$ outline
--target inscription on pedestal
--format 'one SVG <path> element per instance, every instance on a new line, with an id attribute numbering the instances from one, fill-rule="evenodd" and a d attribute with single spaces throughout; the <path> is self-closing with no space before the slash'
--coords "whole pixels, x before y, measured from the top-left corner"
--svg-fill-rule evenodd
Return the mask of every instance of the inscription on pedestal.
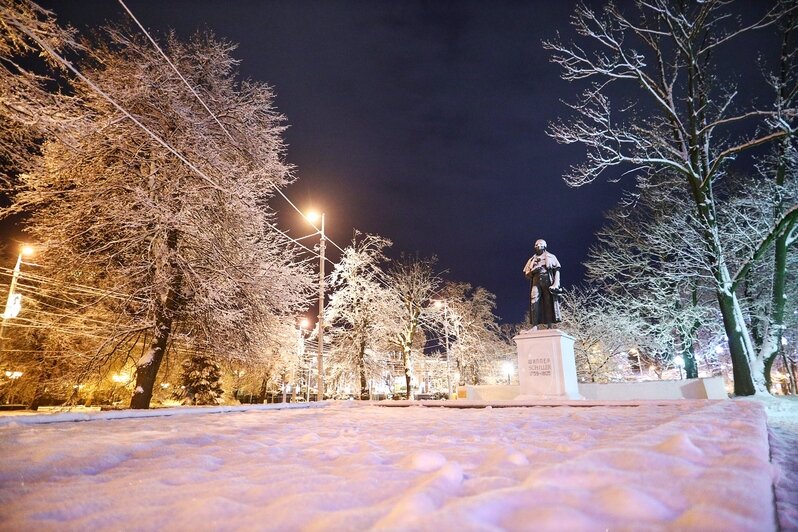
<path id="1" fill-rule="evenodd" d="M 538 357 L 534 358 L 530 358 L 528 362 L 528 375 L 534 377 L 550 377 L 552 374 L 552 368 L 551 359 L 547 357 Z"/>
<path id="2" fill-rule="evenodd" d="M 574 338 L 558 330 L 522 331 L 514 339 L 517 344 L 520 394 L 517 398 L 524 400 L 537 399 L 558 399 L 575 400 L 584 398 L 579 394 L 573 349 Z"/>

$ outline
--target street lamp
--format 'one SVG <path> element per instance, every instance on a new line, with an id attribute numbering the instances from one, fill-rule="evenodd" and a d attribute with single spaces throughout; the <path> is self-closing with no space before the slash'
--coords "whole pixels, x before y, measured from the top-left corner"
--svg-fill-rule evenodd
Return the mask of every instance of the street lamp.
<path id="1" fill-rule="evenodd" d="M 299 321 L 298 336 L 298 350 L 300 354 L 300 362 L 304 367 L 305 355 L 305 345 L 304 338 L 305 340 L 304 332 L 309 328 L 309 321 L 307 318 L 303 318 Z M 307 374 L 305 390 L 306 396 L 306 401 L 309 402 L 311 382 L 311 369 L 310 360 L 308 360 L 307 369 Z"/>
<path id="2" fill-rule="evenodd" d="M 303 318 L 298 322 L 297 337 L 297 358 L 299 366 L 299 376 L 296 380 L 297 384 L 294 400 L 295 402 L 300 393 L 300 389 L 298 382 L 301 382 L 302 378 L 302 374 L 304 371 L 304 357 L 305 353 L 304 334 L 304 330 L 308 327 L 309 323 L 308 318 Z M 308 373 L 308 380 L 307 384 L 309 389 L 309 370 Z M 293 377 L 294 373 L 292 370 L 292 381 Z"/>
<path id="3" fill-rule="evenodd" d="M 21 307 L 19 295 L 15 293 L 16 286 L 20 273 L 23 255 L 24 256 L 32 255 L 34 251 L 32 247 L 27 245 L 23 245 L 20 250 L 13 272 L 5 308 L 3 315 L 4 325 L 6 319 L 13 318 L 17 316 Z"/>
<path id="4" fill-rule="evenodd" d="M 35 249 L 28 245 L 23 245 L 20 250 L 12 275 L 6 305 L 2 317 L 2 322 L 0 325 L 0 356 L 3 352 L 5 331 L 7 320 L 16 317 L 21 309 L 21 295 L 16 293 L 15 291 L 21 268 L 23 256 L 33 255 Z"/>
<path id="5" fill-rule="evenodd" d="M 320 256 L 319 279 L 319 303 L 318 326 L 318 352 L 317 361 L 318 371 L 317 384 L 318 392 L 317 400 L 324 400 L 323 363 L 323 337 L 324 323 L 323 319 L 324 305 L 324 268 L 326 240 L 325 231 L 325 217 L 324 213 L 319 214 L 315 212 L 310 212 L 305 216 L 308 221 L 315 226 L 315 222 L 320 220 L 320 227 L 319 231 L 320 239 L 319 256 Z"/>
<path id="6" fill-rule="evenodd" d="M 451 399 L 452 389 L 450 371 L 450 364 L 449 353 L 450 349 L 449 345 L 448 316 L 448 304 L 442 300 L 434 300 L 434 306 L 439 309 L 442 309 L 444 314 L 444 330 L 446 354 L 446 367 L 447 389 L 447 399 Z"/>

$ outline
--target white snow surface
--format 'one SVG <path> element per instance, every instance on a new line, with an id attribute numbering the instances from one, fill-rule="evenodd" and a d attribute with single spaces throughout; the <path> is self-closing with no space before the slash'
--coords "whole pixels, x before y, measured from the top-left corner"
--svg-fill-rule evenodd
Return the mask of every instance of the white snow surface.
<path id="1" fill-rule="evenodd" d="M 764 401 L 767 406 L 771 453 L 771 459 L 776 467 L 776 475 L 774 482 L 778 520 L 782 531 L 798 531 L 798 397 L 791 396 L 786 398 L 769 398 Z"/>
<path id="2" fill-rule="evenodd" d="M 0 424 L 0 530 L 253 530 L 744 530 L 776 530 L 773 483 L 784 497 L 782 530 L 795 526 L 795 473 L 770 464 L 765 408 L 758 401 L 684 401 L 624 406 L 497 408 L 391 408 L 351 402 L 333 403 L 321 408 L 262 409 L 181 409 L 196 415 L 170 415 L 169 411 L 152 411 L 149 417 L 95 413 L 2 417 Z M 790 439 L 771 435 L 772 454 L 789 464 Z M 785 408 L 781 424 L 788 434 L 798 409 Z"/>

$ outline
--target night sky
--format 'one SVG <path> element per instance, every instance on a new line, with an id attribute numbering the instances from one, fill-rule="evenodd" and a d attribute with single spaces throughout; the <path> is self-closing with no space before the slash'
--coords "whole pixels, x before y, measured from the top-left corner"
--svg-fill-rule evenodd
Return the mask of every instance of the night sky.
<path id="1" fill-rule="evenodd" d="M 436 255 L 448 278 L 483 286 L 497 295 L 499 316 L 506 322 L 522 322 L 528 299 L 528 284 L 520 272 L 536 238 L 544 238 L 563 265 L 563 284 L 567 287 L 582 281 L 584 260 L 604 211 L 615 205 L 621 194 L 621 185 L 600 183 L 578 189 L 568 189 L 560 176 L 584 155 L 581 148 L 561 146 L 545 134 L 547 123 L 568 112 L 559 99 L 573 100 L 580 88 L 559 79 L 559 69 L 550 63 L 540 41 L 560 33 L 567 38 L 572 34 L 567 21 L 575 1 L 502 2 L 286 1 L 233 1 L 203 0 L 156 2 L 128 0 L 127 5 L 146 28 L 160 35 L 171 27 L 185 38 L 201 27 L 211 29 L 218 37 L 237 42 L 242 76 L 268 82 L 276 91 L 276 106 L 287 118 L 288 161 L 296 166 L 297 182 L 284 191 L 298 206 L 326 212 L 328 236 L 344 247 L 355 229 L 379 234 L 394 240 L 392 255 L 404 252 Z M 127 16 L 116 1 L 81 1 L 45 3 L 81 31 L 107 20 L 125 20 Z M 299 215 L 280 198 L 274 200 L 281 226 L 296 237 L 309 233 Z M 330 246 L 333 261 L 339 253 Z"/>

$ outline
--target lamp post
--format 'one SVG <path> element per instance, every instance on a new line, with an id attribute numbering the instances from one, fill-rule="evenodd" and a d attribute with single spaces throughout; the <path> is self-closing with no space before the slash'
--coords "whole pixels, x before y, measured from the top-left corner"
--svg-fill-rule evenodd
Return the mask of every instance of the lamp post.
<path id="1" fill-rule="evenodd" d="M 319 231 L 320 237 L 320 249 L 319 286 L 319 303 L 318 326 L 318 344 L 317 367 L 318 371 L 317 384 L 317 400 L 324 400 L 323 363 L 323 340 L 324 322 L 323 318 L 324 306 L 324 281 L 326 236 L 325 235 L 325 217 L 324 213 L 310 213 L 305 217 L 312 223 L 320 218 L 320 227 Z"/>
<path id="2" fill-rule="evenodd" d="M 434 304 L 436 308 L 443 308 L 444 318 L 444 330 L 446 354 L 446 368 L 447 390 L 447 399 L 451 399 L 452 391 L 450 371 L 450 366 L 449 353 L 450 349 L 449 344 L 448 315 L 448 304 L 442 300 L 435 300 Z"/>
<path id="3" fill-rule="evenodd" d="M 299 366 L 299 376 L 297 381 L 301 382 L 302 378 L 302 373 L 304 373 L 304 356 L 305 352 L 304 337 L 304 330 L 308 325 L 308 321 L 306 318 L 302 318 L 299 322 L 297 333 L 298 331 L 297 342 L 297 358 Z M 297 386 L 295 395 L 298 396 L 301 389 Z M 309 380 L 306 385 L 309 389 Z"/>
<path id="4" fill-rule="evenodd" d="M 20 274 L 23 256 L 32 255 L 34 251 L 32 247 L 27 245 L 23 245 L 20 250 L 12 275 L 5 307 L 2 317 L 2 322 L 0 325 L 0 356 L 4 351 L 5 329 L 8 320 L 17 316 L 21 307 L 21 299 L 19 295 L 15 293 L 17 282 Z"/>

